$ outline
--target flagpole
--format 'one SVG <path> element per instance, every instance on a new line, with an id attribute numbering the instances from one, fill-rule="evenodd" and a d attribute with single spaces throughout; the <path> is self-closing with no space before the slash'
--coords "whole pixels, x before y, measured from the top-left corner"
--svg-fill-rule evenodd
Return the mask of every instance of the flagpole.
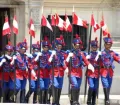
<path id="1" fill-rule="evenodd" d="M 39 94 L 40 86 L 39 88 L 40 84 L 39 82 L 40 78 L 40 58 L 38 62 L 39 62 L 39 65 L 38 73 L 37 86 L 37 101 L 39 102 L 40 95 Z M 41 26 L 42 21 L 43 11 L 43 7 L 42 5 L 41 14 L 42 15 L 40 19 L 41 19 L 40 24 L 40 53 L 42 49 L 42 42 L 41 44 L 42 36 L 42 24 Z"/>
<path id="2" fill-rule="evenodd" d="M 14 102 L 16 102 L 16 62 L 14 65 Z M 15 33 L 13 31 L 14 37 L 14 45 L 15 47 L 14 51 L 14 55 L 15 55 L 16 47 L 16 42 L 17 38 Z M 14 10 L 14 16 L 16 13 L 15 8 Z"/>
<path id="3" fill-rule="evenodd" d="M 31 87 L 31 71 L 28 67 L 29 73 L 29 92 L 30 90 L 29 95 L 30 97 Z M 32 52 L 32 35 L 30 35 L 30 55 Z M 32 13 L 30 6 L 29 7 L 29 22 L 31 18 L 31 11 Z M 28 23 L 28 27 L 30 30 L 30 23 Z"/>
<path id="4" fill-rule="evenodd" d="M 2 82 L 1 80 L 2 87 L 1 85 L 2 90 L 1 103 L 3 103 L 4 98 L 3 100 L 4 94 L 4 70 L 2 68 Z M 3 51 L 4 56 L 5 58 L 5 48 Z M 7 15 L 7 12 L 5 12 L 5 19 Z M 6 41 L 6 37 L 4 36 L 2 37 L 5 37 L 5 43 Z M 6 35 L 7 35 L 7 34 L 6 33 Z"/>
<path id="5" fill-rule="evenodd" d="M 70 58 L 70 66 L 68 76 L 69 76 L 69 81 L 68 92 L 69 92 L 68 96 L 70 101 L 71 101 L 71 84 L 70 83 L 71 79 L 70 78 L 71 78 L 71 74 L 72 64 L 72 58 Z M 71 45 L 70 50 L 72 50 L 72 46 L 73 36 L 74 27 L 73 29 L 73 22 L 74 16 L 73 18 L 74 14 L 73 16 L 74 10 L 74 6 L 73 4 L 73 8 L 72 19 L 72 30 L 71 41 Z"/>
<path id="6" fill-rule="evenodd" d="M 87 75 L 88 67 L 86 70 L 85 77 L 86 75 L 85 80 L 85 84 L 84 97 L 84 105 L 86 100 L 87 87 Z M 89 42 L 88 50 L 88 54 L 90 54 L 90 44 L 92 31 L 92 26 L 91 24 L 90 29 Z"/>
<path id="7" fill-rule="evenodd" d="M 96 102 L 97 100 L 97 105 L 98 105 L 99 92 L 99 83 L 100 79 L 99 81 L 100 69 L 100 63 L 99 61 L 98 74 L 98 85 L 97 94 L 97 98 Z M 101 51 L 102 47 L 102 27 L 100 30 L 100 38 L 99 51 Z M 101 55 L 99 55 L 99 59 L 101 59 Z"/>

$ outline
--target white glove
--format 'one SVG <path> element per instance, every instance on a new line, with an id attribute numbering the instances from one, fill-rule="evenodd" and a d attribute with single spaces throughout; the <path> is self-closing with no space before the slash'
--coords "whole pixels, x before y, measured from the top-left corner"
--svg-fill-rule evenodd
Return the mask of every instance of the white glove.
<path id="1" fill-rule="evenodd" d="M 0 68 L 3 64 L 4 63 L 6 62 L 6 60 L 7 59 L 3 58 L 0 63 Z"/>
<path id="2" fill-rule="evenodd" d="M 68 66 L 65 70 L 65 72 L 67 75 L 69 71 Z"/>
<path id="3" fill-rule="evenodd" d="M 37 56 L 42 56 L 42 53 L 40 52 L 38 52 Z"/>
<path id="4" fill-rule="evenodd" d="M 66 60 L 66 62 L 69 62 L 71 56 L 72 57 L 73 57 L 73 53 L 70 52 L 67 57 Z"/>
<path id="5" fill-rule="evenodd" d="M 101 52 L 99 50 L 98 53 L 96 57 L 95 56 L 95 61 L 97 61 L 99 57 L 100 54 L 101 56 Z"/>
<path id="6" fill-rule="evenodd" d="M 34 70 L 31 70 L 32 77 L 33 75 L 35 78 L 36 80 L 37 78 L 36 74 Z"/>
<path id="7" fill-rule="evenodd" d="M 13 58 L 15 61 L 17 59 L 16 55 L 14 55 Z"/>
<path id="8" fill-rule="evenodd" d="M 56 51 L 53 50 L 52 53 L 53 56 L 56 55 Z"/>
<path id="9" fill-rule="evenodd" d="M 68 56 L 71 57 L 73 57 L 73 53 L 70 52 Z"/>
<path id="10" fill-rule="evenodd" d="M 93 72 L 94 72 L 94 68 L 90 63 L 88 66 L 88 69 L 92 71 Z"/>
<path id="11" fill-rule="evenodd" d="M 13 65 L 14 64 L 16 59 L 18 58 L 16 57 L 18 56 L 14 55 L 12 61 L 11 60 L 10 65 Z"/>
<path id="12" fill-rule="evenodd" d="M 86 59 L 90 59 L 90 55 L 88 55 L 87 54 Z"/>
<path id="13" fill-rule="evenodd" d="M 26 53 L 24 54 L 28 56 L 26 57 L 32 58 L 33 57 L 32 54 L 28 53 Z"/>
<path id="14" fill-rule="evenodd" d="M 53 56 L 56 55 L 56 51 L 53 50 L 51 55 L 48 60 L 50 63 L 53 59 Z"/>
<path id="15" fill-rule="evenodd" d="M 12 60 L 12 57 L 8 55 L 5 55 L 6 58 L 10 60 L 11 58 Z"/>
<path id="16" fill-rule="evenodd" d="M 41 54 L 43 53 L 39 52 L 34 60 L 37 61 L 38 61 L 39 57 L 43 55 Z"/>

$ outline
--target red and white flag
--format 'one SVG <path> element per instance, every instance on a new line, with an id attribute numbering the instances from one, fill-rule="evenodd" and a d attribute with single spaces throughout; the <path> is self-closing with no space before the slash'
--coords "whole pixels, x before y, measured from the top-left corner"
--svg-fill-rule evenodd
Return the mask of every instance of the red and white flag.
<path id="1" fill-rule="evenodd" d="M 2 35 L 4 36 L 11 33 L 11 31 L 8 20 L 8 16 L 5 17 L 5 22 L 3 26 Z"/>
<path id="2" fill-rule="evenodd" d="M 51 15 L 51 26 L 56 26 L 56 21 L 55 23 L 56 19 L 55 21 L 55 16 L 53 15 Z"/>
<path id="3" fill-rule="evenodd" d="M 30 20 L 29 26 L 30 24 L 29 29 L 29 34 L 35 38 L 35 29 L 34 24 L 32 18 Z"/>
<path id="4" fill-rule="evenodd" d="M 108 28 L 105 22 L 104 21 L 104 17 L 102 15 L 102 19 L 100 23 L 100 24 L 102 28 L 103 34 L 103 36 L 110 35 L 109 30 L 108 32 Z"/>
<path id="5" fill-rule="evenodd" d="M 73 14 L 73 24 L 75 25 L 82 26 L 86 28 L 88 28 L 87 23 L 87 21 L 82 19 L 79 17 L 74 13 Z"/>
<path id="6" fill-rule="evenodd" d="M 14 16 L 13 21 L 13 33 L 17 35 L 18 33 L 18 24 L 16 16 Z"/>
<path id="7" fill-rule="evenodd" d="M 62 32 L 65 28 L 65 24 L 66 24 L 64 20 L 60 18 L 58 14 L 56 14 L 56 24 Z"/>
<path id="8" fill-rule="evenodd" d="M 93 13 L 91 16 L 91 27 L 92 25 L 94 29 L 94 33 L 95 32 L 100 28 L 96 21 L 94 19 Z"/>
<path id="9" fill-rule="evenodd" d="M 42 15 L 41 25 L 44 26 L 48 27 L 52 32 L 53 30 L 50 24 L 44 15 Z"/>
<path id="10" fill-rule="evenodd" d="M 67 15 L 65 15 L 65 30 L 69 32 L 72 32 L 72 26 Z"/>

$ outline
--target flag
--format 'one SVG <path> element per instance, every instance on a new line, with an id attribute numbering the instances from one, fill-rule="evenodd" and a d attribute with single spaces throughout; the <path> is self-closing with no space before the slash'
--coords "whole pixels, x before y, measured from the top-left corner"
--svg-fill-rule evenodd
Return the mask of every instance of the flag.
<path id="1" fill-rule="evenodd" d="M 29 29 L 29 34 L 35 38 L 35 31 L 34 24 L 32 18 L 30 20 L 29 26 L 30 24 Z"/>
<path id="2" fill-rule="evenodd" d="M 14 16 L 13 21 L 13 33 L 17 35 L 18 33 L 18 23 L 16 17 L 17 16 Z"/>
<path id="3" fill-rule="evenodd" d="M 50 24 L 44 15 L 42 15 L 42 18 L 41 25 L 44 26 L 48 27 L 52 32 L 53 30 Z"/>
<path id="4" fill-rule="evenodd" d="M 102 19 L 100 23 L 102 29 L 103 35 L 103 36 L 110 35 L 109 30 L 108 32 L 108 28 L 104 21 L 104 17 L 102 15 Z"/>
<path id="5" fill-rule="evenodd" d="M 69 32 L 72 32 L 72 26 L 67 15 L 65 15 L 65 30 Z"/>
<path id="6" fill-rule="evenodd" d="M 55 26 L 56 24 L 55 20 L 56 22 L 55 17 L 54 15 L 51 15 L 51 26 Z"/>
<path id="7" fill-rule="evenodd" d="M 87 23 L 87 21 L 82 19 L 79 17 L 74 13 L 73 14 L 73 24 L 75 25 L 82 26 L 86 28 L 88 28 Z"/>
<path id="8" fill-rule="evenodd" d="M 8 20 L 8 16 L 5 17 L 5 22 L 3 26 L 2 35 L 4 36 L 8 34 L 10 34 L 11 31 Z"/>
<path id="9" fill-rule="evenodd" d="M 58 14 L 56 14 L 56 24 L 62 32 L 65 28 L 65 24 L 66 24 L 64 20 L 60 18 Z"/>
<path id="10" fill-rule="evenodd" d="M 96 21 L 94 19 L 93 13 L 91 16 L 91 27 L 92 25 L 94 29 L 94 33 L 95 32 L 100 28 Z"/>

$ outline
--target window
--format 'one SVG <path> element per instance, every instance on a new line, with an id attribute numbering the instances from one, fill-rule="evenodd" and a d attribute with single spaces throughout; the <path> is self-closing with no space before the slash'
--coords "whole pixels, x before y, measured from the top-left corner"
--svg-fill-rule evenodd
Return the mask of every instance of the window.
<path id="1" fill-rule="evenodd" d="M 54 40 L 54 35 L 55 37 L 55 38 L 60 36 L 61 34 L 65 37 L 64 38 L 66 45 L 64 49 L 65 50 L 67 50 L 71 48 L 71 39 L 72 33 L 67 32 L 63 31 L 60 31 L 58 27 L 53 27 L 54 32 L 53 33 L 49 31 L 46 27 L 42 27 L 42 37 L 43 35 L 42 39 L 46 34 L 48 36 L 51 42 Z M 76 33 L 77 34 L 81 36 L 80 37 L 83 43 L 84 48 L 81 50 L 85 50 L 87 47 L 87 29 L 83 27 L 75 25 L 73 25 L 73 33 L 74 37 Z M 68 17 L 70 21 L 71 23 L 72 21 L 72 16 L 68 16 Z M 65 20 L 65 16 L 59 16 L 64 20 Z M 48 21 L 50 22 L 50 14 L 48 17 Z"/>

